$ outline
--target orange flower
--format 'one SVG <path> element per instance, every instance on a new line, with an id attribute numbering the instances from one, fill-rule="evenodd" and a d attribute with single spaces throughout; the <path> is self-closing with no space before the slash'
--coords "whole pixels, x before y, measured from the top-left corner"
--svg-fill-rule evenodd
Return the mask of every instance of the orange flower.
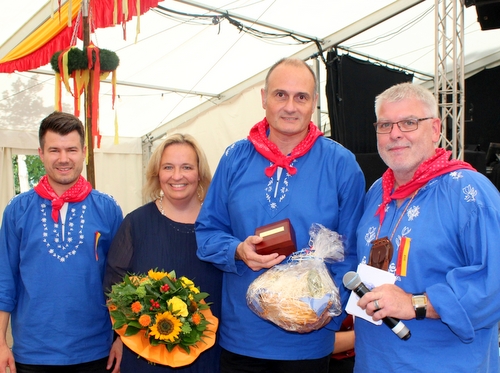
<path id="1" fill-rule="evenodd" d="M 201 321 L 201 317 L 199 313 L 194 313 L 192 316 L 192 320 L 195 325 L 199 325 L 199 324 Z"/>
<path id="2" fill-rule="evenodd" d="M 134 302 L 131 306 L 131 310 L 135 313 L 137 313 L 141 311 L 142 310 L 142 306 L 140 302 L 138 301 Z"/>
<path id="3" fill-rule="evenodd" d="M 191 313 L 195 313 L 197 311 L 198 307 L 197 303 L 194 301 L 192 299 L 188 308 L 188 311 Z"/>
<path id="4" fill-rule="evenodd" d="M 141 315 L 138 321 L 139 321 L 140 324 L 145 327 L 149 326 L 149 325 L 151 322 L 151 317 L 148 315 Z"/>
<path id="5" fill-rule="evenodd" d="M 117 306 L 113 304 L 109 304 L 108 307 L 109 311 L 113 311 L 117 310 Z"/>
<path id="6" fill-rule="evenodd" d="M 140 278 L 137 276 L 130 276 L 129 278 L 132 284 L 138 286 L 140 282 Z"/>

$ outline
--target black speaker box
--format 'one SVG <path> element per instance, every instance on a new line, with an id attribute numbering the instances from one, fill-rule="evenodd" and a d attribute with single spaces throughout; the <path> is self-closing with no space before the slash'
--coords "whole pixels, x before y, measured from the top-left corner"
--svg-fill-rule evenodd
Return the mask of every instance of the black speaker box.
<path id="1" fill-rule="evenodd" d="M 496 1 L 482 1 L 476 0 L 475 4 L 476 8 L 476 12 L 478 17 L 478 21 L 480 24 L 482 30 L 487 30 L 500 28 L 500 2 Z"/>

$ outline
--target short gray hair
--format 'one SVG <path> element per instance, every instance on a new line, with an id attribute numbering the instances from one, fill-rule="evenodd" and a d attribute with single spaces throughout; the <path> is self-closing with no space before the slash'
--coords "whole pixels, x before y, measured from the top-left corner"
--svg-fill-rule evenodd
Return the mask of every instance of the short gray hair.
<path id="1" fill-rule="evenodd" d="M 304 61 L 300 59 L 294 58 L 282 58 L 273 65 L 271 67 L 266 75 L 265 82 L 264 90 L 267 94 L 269 78 L 274 69 L 280 65 L 284 64 L 285 65 L 289 65 L 293 66 L 300 67 L 302 66 L 307 68 L 310 72 L 313 78 L 314 82 L 314 92 L 317 93 L 318 89 L 317 81 L 316 76 L 312 68 Z"/>
<path id="2" fill-rule="evenodd" d="M 409 83 L 400 83 L 389 88 L 377 96 L 375 100 L 375 113 L 378 120 L 380 108 L 383 104 L 401 101 L 407 99 L 417 99 L 423 104 L 428 112 L 427 115 L 438 118 L 438 104 L 432 92 L 420 85 Z"/>

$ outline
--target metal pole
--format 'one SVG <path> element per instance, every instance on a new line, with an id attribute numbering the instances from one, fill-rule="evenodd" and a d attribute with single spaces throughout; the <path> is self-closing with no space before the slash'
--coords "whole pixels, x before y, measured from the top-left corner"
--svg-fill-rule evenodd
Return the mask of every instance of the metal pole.
<path id="1" fill-rule="evenodd" d="M 89 70 L 89 81 L 88 86 L 85 92 L 84 100 L 85 104 L 85 124 L 87 139 L 87 179 L 95 190 L 95 180 L 94 157 L 93 145 L 94 147 L 92 128 L 92 98 L 93 70 Z M 89 0 L 82 0 L 82 15 L 83 37 L 83 50 L 86 51 L 90 43 L 89 9 Z"/>
<path id="2" fill-rule="evenodd" d="M 320 67 L 320 62 L 319 58 L 316 58 L 315 61 L 316 74 L 317 86 L 317 91 L 318 97 L 317 101 L 316 114 L 316 123 L 318 127 L 321 131 L 325 131 L 322 127 L 321 116 L 321 95 L 320 80 L 321 82 L 320 75 L 321 70 Z"/>

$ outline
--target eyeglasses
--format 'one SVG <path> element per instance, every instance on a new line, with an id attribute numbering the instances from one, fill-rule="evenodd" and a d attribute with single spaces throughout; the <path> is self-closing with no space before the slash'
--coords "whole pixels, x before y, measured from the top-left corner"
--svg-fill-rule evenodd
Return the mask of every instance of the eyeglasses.
<path id="1" fill-rule="evenodd" d="M 406 119 L 396 122 L 380 122 L 374 123 L 374 126 L 377 134 L 389 134 L 392 130 L 395 123 L 401 132 L 409 132 L 417 130 L 419 122 L 424 120 L 433 119 L 433 117 L 426 117 L 428 118 L 413 119 L 415 118 Z"/>

